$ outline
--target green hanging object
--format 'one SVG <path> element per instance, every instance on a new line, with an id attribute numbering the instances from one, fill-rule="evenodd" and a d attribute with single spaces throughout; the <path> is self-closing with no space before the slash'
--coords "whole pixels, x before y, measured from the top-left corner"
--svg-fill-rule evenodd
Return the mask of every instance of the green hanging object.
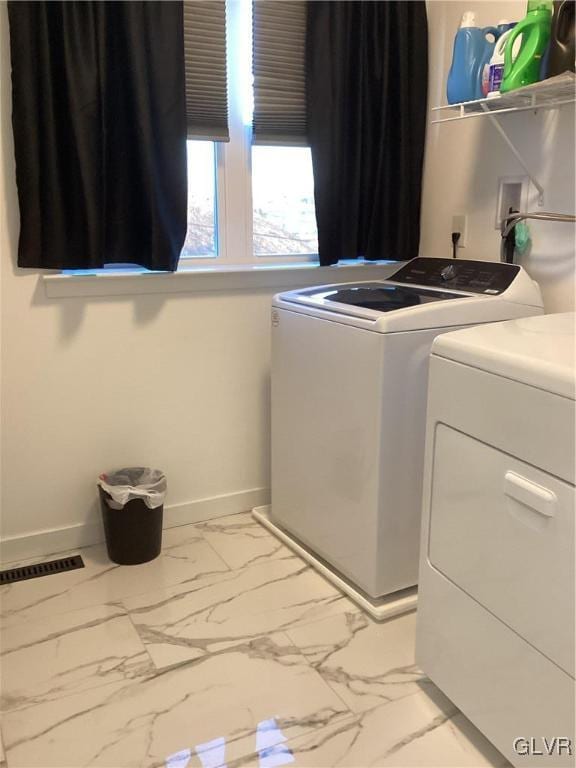
<path id="1" fill-rule="evenodd" d="M 504 93 L 539 81 L 540 77 L 541 63 L 550 39 L 552 16 L 552 3 L 547 0 L 531 0 L 528 5 L 528 12 L 525 18 L 514 27 L 508 38 L 504 53 L 504 75 L 501 86 L 500 92 Z M 522 34 L 522 43 L 519 51 L 514 59 L 514 42 Z"/>
<path id="2" fill-rule="evenodd" d="M 528 224 L 524 221 L 520 221 L 515 226 L 515 247 L 518 254 L 523 255 L 527 250 L 530 244 L 531 240 L 530 230 Z"/>

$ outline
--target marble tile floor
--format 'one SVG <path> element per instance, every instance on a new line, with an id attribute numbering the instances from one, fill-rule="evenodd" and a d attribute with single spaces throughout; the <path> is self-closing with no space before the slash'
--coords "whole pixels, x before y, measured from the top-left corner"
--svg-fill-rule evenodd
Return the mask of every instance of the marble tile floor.
<path id="1" fill-rule="evenodd" d="M 508 765 L 504 759 L 418 669 L 414 660 L 415 613 L 377 625 L 247 514 L 242 514 L 164 531 L 163 555 L 151 563 L 126 568 L 109 563 L 102 545 L 81 550 L 86 568 L 1 587 L 0 706 L 0 768 L 77 768 L 81 766 L 191 768 L 305 766 L 309 768 L 387 766 L 398 768 L 476 768 Z"/>

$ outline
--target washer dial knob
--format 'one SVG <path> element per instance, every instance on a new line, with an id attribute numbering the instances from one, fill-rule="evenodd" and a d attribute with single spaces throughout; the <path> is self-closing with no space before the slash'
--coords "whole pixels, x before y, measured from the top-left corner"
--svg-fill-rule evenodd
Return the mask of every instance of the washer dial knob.
<path id="1" fill-rule="evenodd" d="M 448 281 L 454 279 L 456 276 L 456 270 L 454 265 L 448 265 L 441 270 L 440 275 L 443 281 Z"/>

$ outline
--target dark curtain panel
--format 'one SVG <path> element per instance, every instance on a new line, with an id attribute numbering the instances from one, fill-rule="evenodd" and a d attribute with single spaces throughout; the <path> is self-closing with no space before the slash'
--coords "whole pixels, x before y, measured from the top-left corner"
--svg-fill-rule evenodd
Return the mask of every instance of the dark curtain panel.
<path id="1" fill-rule="evenodd" d="M 175 270 L 187 231 L 186 132 L 182 2 L 57 2 L 9 2 L 16 170 L 21 219 L 18 264 L 22 267 L 71 269 L 101 267 L 106 263 L 135 263 L 154 270 Z"/>
<path id="2" fill-rule="evenodd" d="M 427 21 L 424 1 L 394 2 L 376 0 L 367 2 L 308 2 L 307 69 L 308 132 L 312 153 L 320 260 L 321 265 L 332 264 L 343 258 L 390 259 L 408 259 L 418 255 L 421 187 L 427 104 Z"/>

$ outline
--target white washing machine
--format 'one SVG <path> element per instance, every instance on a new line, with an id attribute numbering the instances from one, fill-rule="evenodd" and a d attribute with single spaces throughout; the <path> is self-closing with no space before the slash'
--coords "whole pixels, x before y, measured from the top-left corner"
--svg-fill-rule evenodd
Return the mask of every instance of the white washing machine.
<path id="1" fill-rule="evenodd" d="M 575 718 L 575 421 L 576 417 L 575 316 L 571 313 L 529 318 L 447 334 L 436 340 L 431 354 L 417 634 L 417 661 L 424 671 L 515 766 L 576 766 Z"/>
<path id="2" fill-rule="evenodd" d="M 518 265 L 464 260 L 415 258 L 383 281 L 324 286 L 277 294 L 272 304 L 272 501 L 270 511 L 256 516 L 378 619 L 414 606 L 417 579 L 428 360 L 431 344 L 437 335 L 459 327 L 542 313 L 541 290 Z"/>

